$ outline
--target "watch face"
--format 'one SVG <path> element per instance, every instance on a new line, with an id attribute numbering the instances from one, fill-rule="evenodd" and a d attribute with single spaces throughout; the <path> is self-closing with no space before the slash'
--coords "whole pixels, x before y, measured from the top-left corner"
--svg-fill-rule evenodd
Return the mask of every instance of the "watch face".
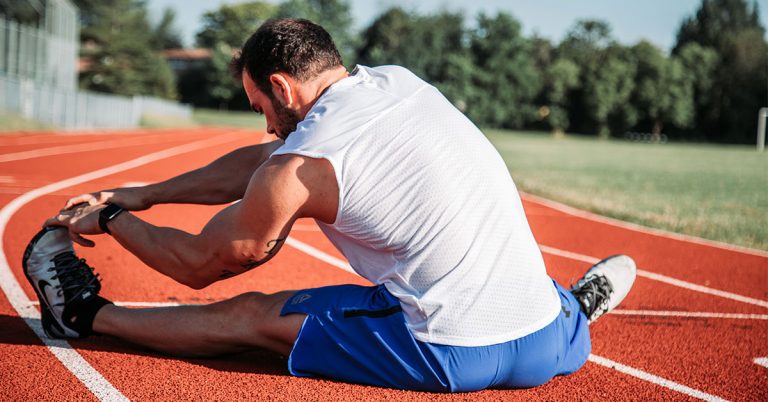
<path id="1" fill-rule="evenodd" d="M 106 219 L 112 219 L 114 214 L 122 209 L 122 208 L 115 204 L 108 204 L 107 207 L 102 210 L 102 212 Z"/>
<path id="2" fill-rule="evenodd" d="M 117 204 L 108 204 L 105 208 L 100 211 L 99 216 L 99 225 L 102 230 L 106 233 L 111 234 L 106 224 L 117 216 L 125 210 Z"/>

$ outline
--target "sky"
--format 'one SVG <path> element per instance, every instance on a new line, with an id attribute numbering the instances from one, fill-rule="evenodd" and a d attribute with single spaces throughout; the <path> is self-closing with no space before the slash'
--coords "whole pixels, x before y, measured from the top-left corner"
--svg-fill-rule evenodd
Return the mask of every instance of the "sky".
<path id="1" fill-rule="evenodd" d="M 494 14 L 500 11 L 511 13 L 522 23 L 524 35 L 529 36 L 535 33 L 558 44 L 578 19 L 595 18 L 607 21 L 612 28 L 613 35 L 619 42 L 629 45 L 645 39 L 668 52 L 674 45 L 676 32 L 684 18 L 694 14 L 702 0 L 468 0 L 350 0 L 356 29 L 361 29 L 367 26 L 382 12 L 392 6 L 399 6 L 405 9 L 425 14 L 446 10 L 463 11 L 469 24 L 479 12 Z M 167 6 L 176 10 L 176 26 L 180 31 L 185 46 L 193 46 L 195 33 L 200 29 L 200 18 L 204 12 L 217 9 L 223 4 L 243 2 L 243 0 L 149 0 L 147 4 L 153 17 L 158 18 Z M 768 26 L 768 0 L 758 0 L 762 25 Z"/>

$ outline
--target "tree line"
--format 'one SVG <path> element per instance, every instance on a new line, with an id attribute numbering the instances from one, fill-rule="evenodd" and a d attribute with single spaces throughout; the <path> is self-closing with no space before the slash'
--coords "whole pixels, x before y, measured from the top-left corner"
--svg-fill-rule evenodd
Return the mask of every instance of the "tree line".
<path id="1" fill-rule="evenodd" d="M 235 109 L 248 109 L 243 90 L 228 76 L 228 61 L 249 34 L 269 18 L 285 17 L 307 18 L 323 25 L 331 33 L 348 67 L 359 65 L 401 64 L 436 86 L 477 124 L 484 127 L 545 130 L 603 136 L 621 136 L 630 131 L 666 134 L 671 140 L 746 143 L 754 142 L 759 107 L 768 105 L 768 46 L 757 3 L 744 0 L 702 0 L 698 10 L 681 22 L 673 49 L 669 54 L 647 41 L 625 46 L 614 38 L 608 23 L 598 20 L 577 20 L 559 44 L 538 36 L 524 37 L 521 24 L 511 13 L 481 14 L 470 20 L 459 12 L 443 11 L 425 16 L 395 6 L 385 11 L 361 31 L 355 31 L 348 0 L 289 0 L 276 4 L 259 1 L 226 5 L 205 13 L 194 46 L 212 49 L 209 62 L 175 79 L 157 51 L 180 46 L 179 36 L 173 27 L 174 14 L 168 9 L 156 25 L 148 23 L 144 2 L 135 0 L 74 0 L 81 11 L 83 53 L 92 66 L 79 78 L 82 88 L 125 94 L 146 94 L 174 98 L 200 106 Z"/>

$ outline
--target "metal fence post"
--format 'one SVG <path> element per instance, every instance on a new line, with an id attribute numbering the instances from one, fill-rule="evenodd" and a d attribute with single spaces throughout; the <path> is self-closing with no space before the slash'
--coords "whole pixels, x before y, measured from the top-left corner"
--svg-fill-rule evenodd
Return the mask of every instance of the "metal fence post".
<path id="1" fill-rule="evenodd" d="M 765 146 L 766 126 L 766 118 L 768 118 L 768 107 L 762 107 L 759 111 L 758 123 L 757 140 L 757 150 L 760 152 L 764 151 Z"/>

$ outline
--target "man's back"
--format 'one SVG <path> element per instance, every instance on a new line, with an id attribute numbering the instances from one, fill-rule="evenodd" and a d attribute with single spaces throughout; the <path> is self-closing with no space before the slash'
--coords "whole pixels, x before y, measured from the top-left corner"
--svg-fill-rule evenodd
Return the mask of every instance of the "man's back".
<path id="1" fill-rule="evenodd" d="M 292 153 L 328 159 L 334 167 L 340 190 L 338 215 L 333 225 L 319 224 L 327 236 L 344 254 L 358 273 L 375 283 L 384 284 L 391 293 L 400 299 L 414 335 L 422 341 L 465 346 L 495 344 L 524 336 L 549 324 L 559 312 L 559 300 L 551 280 L 546 274 L 541 255 L 531 233 L 516 190 L 502 159 L 480 131 L 436 90 L 403 68 L 389 66 L 371 69 L 360 66 L 352 76 L 333 85 L 319 100 L 296 130 L 275 154 Z"/>

